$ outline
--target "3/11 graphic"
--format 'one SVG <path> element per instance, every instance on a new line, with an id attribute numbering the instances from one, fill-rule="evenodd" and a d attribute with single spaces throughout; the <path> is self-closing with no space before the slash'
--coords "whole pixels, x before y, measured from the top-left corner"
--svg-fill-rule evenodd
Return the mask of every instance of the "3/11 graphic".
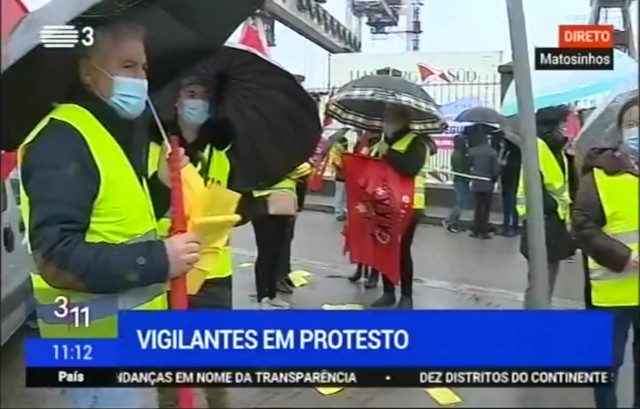
<path id="1" fill-rule="evenodd" d="M 85 26 L 79 29 L 72 25 L 47 25 L 42 27 L 40 34 L 40 42 L 44 48 L 73 48 L 77 45 L 80 44 L 87 47 L 93 45 L 94 41 L 94 29 L 89 26 Z"/>

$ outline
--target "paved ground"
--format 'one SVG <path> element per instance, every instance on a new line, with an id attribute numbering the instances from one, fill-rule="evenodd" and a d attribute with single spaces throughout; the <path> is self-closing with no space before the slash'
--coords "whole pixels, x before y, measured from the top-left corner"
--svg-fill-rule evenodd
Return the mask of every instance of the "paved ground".
<path id="1" fill-rule="evenodd" d="M 525 283 L 525 264 L 517 253 L 517 240 L 500 238 L 489 241 L 474 240 L 464 235 L 452 235 L 435 226 L 419 226 L 414 246 L 414 255 L 417 268 L 415 288 L 416 307 L 422 309 L 521 309 L 521 293 Z M 353 269 L 341 255 L 341 225 L 324 213 L 306 212 L 299 218 L 293 250 L 293 268 L 312 272 L 309 284 L 297 290 L 290 299 L 296 308 L 319 308 L 325 303 L 359 303 L 366 304 L 379 295 L 379 290 L 363 290 L 360 285 L 349 283 L 346 279 Z M 420 388 L 395 389 L 346 389 L 332 396 L 324 396 L 314 389 L 270 389 L 249 388 L 230 390 L 225 397 L 217 394 L 216 401 L 208 407 L 390 407 L 436 407 L 443 406 Z M 494 389 L 458 388 L 453 391 L 461 400 L 457 407 L 592 407 L 592 395 L 590 389 Z M 0 407 L 28 407 L 39 408 L 64 407 L 65 403 L 58 390 L 46 389 L 25 390 L 21 339 L 18 335 L 2 349 L 1 388 Z M 254 304 L 252 269 L 254 246 L 251 226 L 240 228 L 232 241 L 235 250 L 234 303 L 239 308 L 251 308 Z M 580 308 L 582 277 L 578 264 L 567 263 L 562 269 L 557 290 L 556 308 Z M 626 365 L 621 375 L 621 407 L 628 407 L 631 402 L 632 375 L 630 365 Z M 202 394 L 198 398 L 198 407 L 206 407 Z M 157 407 L 156 401 L 149 401 L 149 407 Z"/>
<path id="2" fill-rule="evenodd" d="M 305 204 L 305 209 L 323 212 L 333 212 L 334 197 L 314 194 L 310 194 L 306 199 Z M 429 205 L 425 211 L 424 218 L 424 222 L 432 224 L 440 224 L 441 221 L 449 216 L 451 208 L 449 207 L 433 205 Z M 470 223 L 473 219 L 473 208 L 470 206 L 461 213 L 461 222 L 466 223 Z M 492 211 L 490 214 L 490 223 L 498 226 L 502 224 L 503 220 L 503 213 Z"/>

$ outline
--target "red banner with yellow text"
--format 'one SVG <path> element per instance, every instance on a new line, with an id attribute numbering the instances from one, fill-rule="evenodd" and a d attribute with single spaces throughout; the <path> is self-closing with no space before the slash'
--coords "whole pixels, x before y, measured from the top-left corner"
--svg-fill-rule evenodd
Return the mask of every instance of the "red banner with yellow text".
<path id="1" fill-rule="evenodd" d="M 364 264 L 380 271 L 390 280 L 395 283 L 399 282 L 400 264 L 400 240 L 409 223 L 412 213 L 414 181 L 397 173 L 393 168 L 381 159 L 355 154 L 343 154 L 343 173 L 345 177 L 347 201 L 347 220 L 345 228 L 345 247 L 349 254 L 351 262 Z"/>

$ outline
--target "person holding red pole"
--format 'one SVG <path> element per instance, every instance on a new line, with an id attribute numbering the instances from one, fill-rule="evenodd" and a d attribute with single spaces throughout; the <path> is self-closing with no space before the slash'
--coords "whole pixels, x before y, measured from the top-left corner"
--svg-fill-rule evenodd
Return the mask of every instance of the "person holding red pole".
<path id="1" fill-rule="evenodd" d="M 400 278 L 401 298 L 396 306 L 395 284 L 383 276 L 383 295 L 371 305 L 375 308 L 385 308 L 395 306 L 399 309 L 413 309 L 412 287 L 413 281 L 413 262 L 411 252 L 412 243 L 420 215 L 425 208 L 426 180 L 423 172 L 429 151 L 427 139 L 419 136 L 409 129 L 410 117 L 410 112 L 400 108 L 393 108 L 388 110 L 385 119 L 385 127 L 382 140 L 374 147 L 373 153 L 388 163 L 394 171 L 404 176 L 413 178 L 415 185 L 414 189 L 413 207 L 414 211 L 410 222 L 401 239 L 400 262 Z"/>
<path id="2" fill-rule="evenodd" d="M 147 62 L 141 27 L 119 23 L 96 28 L 94 45 L 84 48 L 78 67 L 79 75 L 75 94 L 55 107 L 26 137 L 19 150 L 21 173 L 22 211 L 36 268 L 31 277 L 41 338 L 111 338 L 116 336 L 118 311 L 125 305 L 135 310 L 163 310 L 167 308 L 166 284 L 170 279 L 183 276 L 199 261 L 200 241 L 194 233 L 178 234 L 163 240 L 158 238 L 156 214 L 164 214 L 162 200 L 155 199 L 168 194 L 169 177 L 168 164 L 163 154 L 159 159 L 158 172 L 154 177 L 148 178 L 143 149 L 136 128 L 146 108 L 147 96 Z M 156 394 L 155 389 L 111 388 L 71 388 L 63 390 L 70 407 L 123 407 L 138 408 L 147 407 Z M 71 326 L 61 313 L 78 299 L 85 300 L 92 319 L 88 326 Z M 177 151 L 178 166 L 184 166 L 188 162 L 183 152 Z"/>

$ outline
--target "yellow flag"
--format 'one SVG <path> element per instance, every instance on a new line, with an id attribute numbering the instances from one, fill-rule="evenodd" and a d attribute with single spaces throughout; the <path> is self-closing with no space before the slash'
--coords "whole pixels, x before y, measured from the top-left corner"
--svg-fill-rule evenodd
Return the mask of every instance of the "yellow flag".
<path id="1" fill-rule="evenodd" d="M 182 169 L 181 174 L 185 213 L 188 220 L 201 217 L 201 203 L 203 202 L 206 192 L 204 181 L 194 166 L 190 163 Z"/>
<path id="2" fill-rule="evenodd" d="M 188 230 L 197 234 L 201 240 L 201 247 L 200 260 L 195 264 L 193 269 L 187 275 L 187 293 L 190 295 L 196 294 L 201 287 L 209 272 L 214 266 L 222 261 L 221 257 L 228 257 L 229 253 L 222 251 L 222 247 L 226 247 L 231 232 L 233 228 L 241 219 L 239 215 L 226 215 L 224 216 L 200 217 L 201 218 L 191 219 Z"/>
<path id="3" fill-rule="evenodd" d="M 200 204 L 201 209 L 199 210 L 202 217 L 217 216 L 228 215 L 235 214 L 241 195 L 235 192 L 215 184 L 211 184 L 206 190 L 204 195 Z"/>

